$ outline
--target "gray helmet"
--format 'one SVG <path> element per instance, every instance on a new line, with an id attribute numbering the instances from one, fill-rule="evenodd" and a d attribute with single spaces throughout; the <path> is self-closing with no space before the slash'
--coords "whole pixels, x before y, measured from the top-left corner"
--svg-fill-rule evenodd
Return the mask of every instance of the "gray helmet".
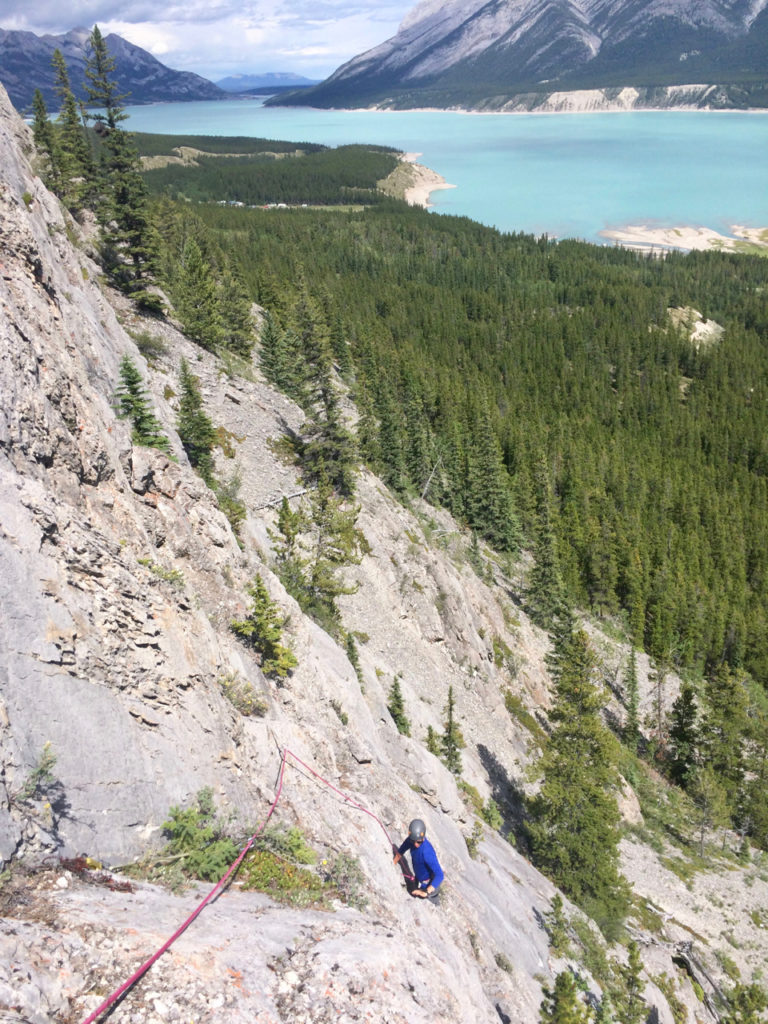
<path id="1" fill-rule="evenodd" d="M 412 842 L 421 842 L 425 837 L 426 831 L 426 827 L 423 821 L 419 819 L 415 819 L 410 822 L 409 829 L 409 837 Z"/>

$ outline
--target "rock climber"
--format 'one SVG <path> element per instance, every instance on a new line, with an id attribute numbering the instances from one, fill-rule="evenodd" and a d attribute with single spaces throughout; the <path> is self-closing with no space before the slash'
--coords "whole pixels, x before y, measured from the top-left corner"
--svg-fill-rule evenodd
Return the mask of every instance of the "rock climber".
<path id="1" fill-rule="evenodd" d="M 408 888 L 409 894 L 415 897 L 437 899 L 439 887 L 445 878 L 433 846 L 426 838 L 426 826 L 422 820 L 415 819 L 410 822 L 408 835 L 398 849 L 393 843 L 394 858 L 393 863 L 398 864 L 406 852 L 410 852 L 414 878 Z"/>

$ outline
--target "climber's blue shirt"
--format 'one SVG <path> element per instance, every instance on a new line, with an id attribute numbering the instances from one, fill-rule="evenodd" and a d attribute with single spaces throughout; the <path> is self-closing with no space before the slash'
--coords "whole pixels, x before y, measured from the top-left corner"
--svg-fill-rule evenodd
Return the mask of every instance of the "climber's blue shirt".
<path id="1" fill-rule="evenodd" d="M 408 836 L 399 848 L 399 854 L 403 854 L 410 851 L 412 866 L 419 888 L 425 888 L 431 884 L 436 891 L 444 879 L 444 874 L 438 860 L 434 848 L 426 837 L 418 848 Z"/>

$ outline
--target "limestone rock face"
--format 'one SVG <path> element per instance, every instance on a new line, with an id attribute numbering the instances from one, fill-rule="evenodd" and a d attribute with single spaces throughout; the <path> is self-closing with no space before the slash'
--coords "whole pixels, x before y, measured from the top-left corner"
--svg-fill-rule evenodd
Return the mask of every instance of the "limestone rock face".
<path id="1" fill-rule="evenodd" d="M 220 811 L 233 815 L 244 839 L 264 820 L 273 799 L 283 754 L 287 760 L 273 821 L 298 828 L 323 858 L 345 853 L 359 862 L 367 906 L 326 911 L 284 907 L 234 886 L 207 908 L 126 999 L 131 1021 L 350 1021 L 467 1024 L 504 1020 L 535 1024 L 543 983 L 566 964 L 551 960 L 543 920 L 556 890 L 499 834 L 480 824 L 464 790 L 424 744 L 427 729 L 442 731 L 449 685 L 464 738 L 463 779 L 482 801 L 496 800 L 513 832 L 538 740 L 504 705 L 507 689 L 531 720 L 544 721 L 549 695 L 545 639 L 515 602 L 522 583 L 496 566 L 485 583 L 470 569 L 468 539 L 447 515 L 423 504 L 406 511 L 372 475 L 362 472 L 356 498 L 370 551 L 349 573 L 350 592 L 340 602 L 345 626 L 358 637 L 359 678 L 344 649 L 302 613 L 270 570 L 270 531 L 282 496 L 298 501 L 303 485 L 270 443 L 302 423 L 301 410 L 263 383 L 256 365 L 243 377 L 227 377 L 215 357 L 192 346 L 169 322 L 145 319 L 101 284 L 86 236 L 35 177 L 32 138 L 0 93 L 0 860 L 37 869 L 0 887 L 0 1006 L 16 1007 L 33 1024 L 86 1017 L 179 927 L 205 891 L 178 896 L 144 884 L 122 892 L 109 874 L 76 871 L 66 862 L 83 855 L 112 869 L 163 845 L 162 826 L 172 805 L 189 806 L 202 787 L 210 787 Z M 180 359 L 195 369 L 209 415 L 230 437 L 233 457 L 217 454 L 219 477 L 239 476 L 248 515 L 239 545 L 213 495 L 190 469 L 174 428 Z M 263 676 L 257 659 L 228 628 L 247 611 L 246 587 L 258 572 L 286 617 L 285 633 L 299 666 L 280 686 Z M 415 816 L 423 818 L 447 874 L 440 907 L 408 897 L 390 851 Z M 172 456 L 132 445 L 129 426 L 114 413 L 119 361 L 126 352 L 141 371 L 155 410 L 170 440 Z M 699 927 L 697 913 L 655 854 L 632 842 L 623 851 L 628 876 L 649 901 L 659 892 L 692 935 Z M 740 889 L 744 972 L 765 953 L 747 912 L 768 896 L 758 875 Z M 223 682 L 248 682 L 263 705 L 263 715 L 245 716 L 226 698 Z M 653 970 L 672 975 L 678 932 L 653 939 Z M 387 709 L 389 690 L 399 678 L 412 737 L 399 734 Z M 29 796 L 29 785 L 47 756 L 55 759 L 45 799 Z M 150 367 L 132 339 L 148 332 L 157 353 Z M 666 997 L 658 987 L 653 996 L 660 1020 L 668 1019 Z M 698 1008 L 691 985 L 677 995 Z M 707 921 L 713 944 L 720 932 Z"/>

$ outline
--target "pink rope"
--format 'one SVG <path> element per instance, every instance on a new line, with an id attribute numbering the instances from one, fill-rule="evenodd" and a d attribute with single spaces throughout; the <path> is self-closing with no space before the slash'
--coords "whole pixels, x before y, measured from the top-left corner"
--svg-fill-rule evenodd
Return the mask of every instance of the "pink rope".
<path id="1" fill-rule="evenodd" d="M 288 754 L 313 776 L 336 793 L 347 803 L 371 817 L 378 823 L 387 838 L 390 846 L 394 847 L 386 828 L 380 818 L 332 784 L 289 750 L 283 749 L 276 793 L 262 824 L 251 836 L 237 858 L 222 878 L 213 888 L 187 919 L 156 953 L 152 957 L 139 967 L 137 971 L 114 992 L 88 1017 L 82 1023 L 91 1024 L 133 986 L 170 947 L 220 891 L 237 868 L 267 824 L 277 805 L 281 795 Z"/>
<path id="2" fill-rule="evenodd" d="M 263 830 L 275 809 L 281 794 L 286 761 L 283 752 L 281 763 L 276 794 L 264 820 L 260 826 L 253 834 L 237 858 L 226 873 L 179 928 L 153 956 L 138 968 L 136 972 L 103 1002 L 82 1024 L 91 1024 L 137 982 L 189 926 L 218 892 L 220 892 L 229 878 L 240 864 L 258 836 Z"/>

